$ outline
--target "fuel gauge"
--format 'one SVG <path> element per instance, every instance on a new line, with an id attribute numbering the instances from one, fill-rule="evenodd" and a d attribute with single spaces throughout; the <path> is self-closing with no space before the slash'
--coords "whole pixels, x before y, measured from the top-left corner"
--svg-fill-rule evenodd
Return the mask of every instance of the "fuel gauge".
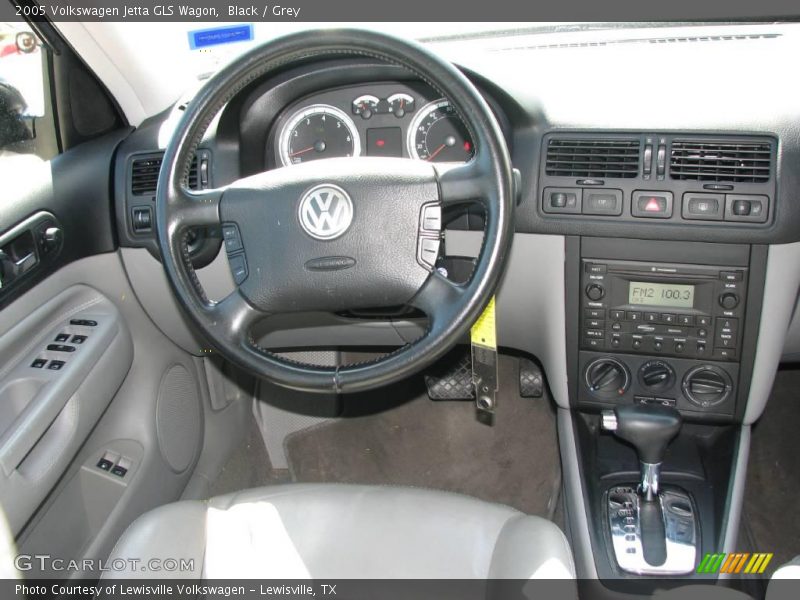
<path id="1" fill-rule="evenodd" d="M 397 93 L 388 97 L 387 100 L 389 107 L 389 112 L 393 114 L 398 118 L 402 118 L 406 114 L 414 111 L 415 106 L 415 102 L 413 97 L 405 93 Z"/>
<path id="2" fill-rule="evenodd" d="M 364 119 L 368 119 L 378 112 L 378 106 L 380 102 L 379 98 L 378 98 L 373 95 L 366 94 L 368 95 L 363 95 L 353 100 L 352 109 L 353 114 L 359 115 Z"/>

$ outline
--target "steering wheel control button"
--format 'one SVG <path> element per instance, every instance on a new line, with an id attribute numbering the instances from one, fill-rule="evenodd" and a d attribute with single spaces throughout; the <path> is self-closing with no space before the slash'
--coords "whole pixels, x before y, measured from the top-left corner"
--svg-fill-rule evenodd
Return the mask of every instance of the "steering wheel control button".
<path id="1" fill-rule="evenodd" d="M 545 188 L 543 195 L 543 203 L 544 211 L 550 213 L 581 213 L 582 207 L 582 198 L 583 190 L 580 188 Z"/>
<path id="2" fill-rule="evenodd" d="M 340 187 L 330 184 L 321 184 L 310 189 L 301 198 L 298 209 L 298 217 L 302 228 L 310 237 L 320 240 L 333 240 L 344 234 L 349 228 L 353 219 L 353 203 L 348 194 Z"/>
<path id="3" fill-rule="evenodd" d="M 682 215 L 684 219 L 691 220 L 708 220 L 719 221 L 724 219 L 725 198 L 723 194 L 701 193 L 696 193 L 688 192 L 683 194 L 682 203 Z"/>
<path id="4" fill-rule="evenodd" d="M 621 190 L 611 189 L 603 190 L 587 190 L 583 192 L 583 204 L 582 213 L 586 215 L 609 216 L 618 216 L 622 214 L 622 210 L 623 198 Z"/>
<path id="5" fill-rule="evenodd" d="M 419 239 L 418 257 L 419 261 L 424 265 L 432 269 L 435 265 L 439 253 L 440 243 L 440 239 L 425 237 Z"/>
<path id="6" fill-rule="evenodd" d="M 428 205 L 423 207 L 422 220 L 422 230 L 425 231 L 439 233 L 442 228 L 442 210 L 440 205 Z"/>
<path id="7" fill-rule="evenodd" d="M 671 192 L 659 191 L 635 191 L 632 196 L 631 211 L 632 216 L 642 218 L 652 218 L 667 219 L 671 217 L 673 212 L 673 195 Z"/>
<path id="8" fill-rule="evenodd" d="M 222 226 L 223 241 L 224 239 L 226 253 L 231 254 L 244 249 L 238 227 L 234 224 L 226 224 Z"/>
<path id="9" fill-rule="evenodd" d="M 234 281 L 237 285 L 241 285 L 248 277 L 248 270 L 245 257 L 243 253 L 239 253 L 229 257 L 228 259 L 229 265 Z"/>

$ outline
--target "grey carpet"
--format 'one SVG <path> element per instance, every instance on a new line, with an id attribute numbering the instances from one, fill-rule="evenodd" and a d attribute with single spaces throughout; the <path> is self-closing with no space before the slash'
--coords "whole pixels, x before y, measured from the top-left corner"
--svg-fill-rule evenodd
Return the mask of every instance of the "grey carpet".
<path id="1" fill-rule="evenodd" d="M 343 418 L 290 435 L 286 441 L 286 452 L 293 481 L 301 482 L 338 482 L 416 486 L 464 493 L 479 498 L 512 506 L 526 513 L 551 518 L 557 498 L 554 493 L 560 470 L 554 411 L 548 399 L 524 399 L 518 396 L 518 360 L 502 355 L 499 366 L 501 386 L 494 425 L 490 427 L 477 421 L 473 402 L 433 402 L 428 399 L 421 384 L 421 377 L 381 392 L 344 397 Z"/>
<path id="2" fill-rule="evenodd" d="M 798 464 L 800 447 L 800 369 L 794 368 L 779 371 L 764 414 L 753 428 L 751 450 L 745 494 L 745 505 L 743 525 L 755 548 L 741 548 L 742 551 L 773 552 L 775 556 L 769 566 L 768 573 L 800 553 L 800 509 L 797 504 L 800 497 L 800 470 Z"/>
<path id="3" fill-rule="evenodd" d="M 264 443 L 263 439 L 254 419 L 250 419 L 248 429 L 240 444 L 209 487 L 209 498 L 224 494 L 281 482 L 280 471 L 276 474 L 273 470 Z"/>

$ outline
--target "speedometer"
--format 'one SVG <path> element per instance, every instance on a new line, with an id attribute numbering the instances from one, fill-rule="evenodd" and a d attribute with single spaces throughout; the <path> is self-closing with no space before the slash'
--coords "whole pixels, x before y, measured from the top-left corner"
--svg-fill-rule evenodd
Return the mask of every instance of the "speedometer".
<path id="1" fill-rule="evenodd" d="M 316 104 L 304 108 L 295 113 L 284 125 L 279 136 L 279 154 L 282 164 L 286 166 L 326 158 L 360 156 L 361 146 L 358 132 L 351 118 L 344 112 L 332 106 L 324 104 Z"/>
<path id="2" fill-rule="evenodd" d="M 416 115 L 409 128 L 407 140 L 407 149 L 410 156 L 417 159 L 435 162 L 466 162 L 474 156 L 474 144 L 464 124 L 449 101 L 445 99 L 440 99 L 423 106 Z"/>

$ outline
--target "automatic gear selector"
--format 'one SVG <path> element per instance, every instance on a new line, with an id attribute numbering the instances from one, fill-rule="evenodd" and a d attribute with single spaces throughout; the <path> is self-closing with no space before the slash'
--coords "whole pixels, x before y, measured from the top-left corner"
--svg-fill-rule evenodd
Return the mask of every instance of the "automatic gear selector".
<path id="1" fill-rule="evenodd" d="M 638 404 L 620 406 L 602 413 L 602 427 L 633 446 L 637 451 L 640 467 L 640 480 L 637 486 L 615 486 L 605 496 L 615 557 L 621 569 L 631 573 L 657 575 L 677 575 L 693 572 L 697 551 L 698 523 L 691 497 L 683 490 L 672 487 L 666 490 L 659 489 L 661 467 L 667 447 L 680 430 L 682 422 L 680 414 L 676 409 L 667 406 Z"/>

